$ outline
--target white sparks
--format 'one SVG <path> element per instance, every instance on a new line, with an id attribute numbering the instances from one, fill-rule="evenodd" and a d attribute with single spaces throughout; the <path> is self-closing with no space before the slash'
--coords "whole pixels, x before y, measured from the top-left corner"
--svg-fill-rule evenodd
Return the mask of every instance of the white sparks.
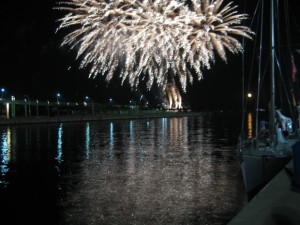
<path id="1" fill-rule="evenodd" d="M 94 77 L 101 73 L 109 83 L 114 75 L 120 76 L 122 83 L 127 79 L 132 87 L 137 86 L 141 80 L 147 79 L 147 87 L 150 89 L 155 81 L 160 86 L 165 87 L 169 80 L 174 78 L 178 80 L 185 91 L 187 82 L 193 82 L 191 70 L 196 73 L 199 80 L 203 78 L 202 72 L 203 68 L 210 69 L 211 63 L 215 61 L 215 52 L 226 62 L 226 49 L 233 53 L 242 52 L 242 46 L 234 36 L 242 36 L 250 39 L 253 32 L 247 27 L 239 25 L 242 21 L 248 17 L 244 14 L 238 14 L 230 3 L 221 8 L 223 0 L 195 0 L 189 1 L 169 0 L 154 0 L 150 1 L 142 0 L 70 0 L 66 2 L 62 2 L 58 9 L 69 11 L 60 21 L 61 25 L 58 29 L 73 27 L 75 29 L 65 36 L 62 45 L 68 45 L 72 48 L 77 47 L 77 56 L 81 61 L 80 67 L 90 66 L 90 76 Z M 116 75 L 116 71 L 121 72 Z"/>

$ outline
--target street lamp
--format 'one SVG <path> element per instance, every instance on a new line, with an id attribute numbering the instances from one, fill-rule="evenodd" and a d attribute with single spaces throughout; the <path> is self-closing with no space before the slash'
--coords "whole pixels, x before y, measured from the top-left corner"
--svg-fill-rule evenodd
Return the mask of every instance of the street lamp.
<path id="1" fill-rule="evenodd" d="M 59 107 L 59 97 L 61 96 L 60 93 L 57 93 L 56 97 L 57 99 L 57 110 L 58 116 L 60 116 Z"/>
<path id="2" fill-rule="evenodd" d="M 85 96 L 85 100 L 83 102 L 84 106 L 87 106 L 87 102 L 89 99 L 89 97 L 87 96 Z"/>
<path id="3" fill-rule="evenodd" d="M 11 102 L 12 108 L 12 118 L 15 118 L 15 96 L 11 96 L 11 98 L 12 104 Z"/>
<path id="4" fill-rule="evenodd" d="M 1 100 L 3 100 L 3 97 L 5 90 L 4 88 L 1 88 Z"/>
<path id="5" fill-rule="evenodd" d="M 38 106 L 39 102 L 40 101 L 36 100 L 36 114 L 37 118 L 39 115 L 39 111 L 38 108 L 39 110 Z"/>
<path id="6" fill-rule="evenodd" d="M 49 118 L 50 112 L 50 106 L 49 108 L 50 103 L 51 102 L 47 101 L 47 114 Z"/>
<path id="7" fill-rule="evenodd" d="M 56 97 L 57 99 L 57 104 L 59 104 L 59 99 L 61 95 L 59 94 L 61 93 L 57 93 Z"/>
<path id="8" fill-rule="evenodd" d="M 24 107 L 24 116 L 27 117 L 27 103 L 28 105 L 27 100 L 25 97 L 24 102 L 25 102 Z"/>
<path id="9" fill-rule="evenodd" d="M 24 95 L 27 99 L 28 97 L 28 108 L 29 118 L 31 115 L 31 108 L 30 103 L 31 105 L 30 99 L 28 95 Z"/>
<path id="10" fill-rule="evenodd" d="M 86 102 L 85 100 L 85 104 L 86 106 L 88 101 L 89 101 L 91 106 L 92 114 L 93 116 L 94 114 L 94 104 L 92 99 L 90 99 L 87 95 L 85 98 Z M 112 99 L 109 100 L 112 101 Z"/>

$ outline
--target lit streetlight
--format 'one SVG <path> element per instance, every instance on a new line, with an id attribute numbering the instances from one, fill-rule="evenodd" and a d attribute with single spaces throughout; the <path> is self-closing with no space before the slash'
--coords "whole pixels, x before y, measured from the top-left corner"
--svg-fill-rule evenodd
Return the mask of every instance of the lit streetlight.
<path id="1" fill-rule="evenodd" d="M 86 107 L 89 99 L 89 97 L 87 96 L 85 96 L 85 99 L 83 103 Z"/>
<path id="2" fill-rule="evenodd" d="M 252 98 L 253 95 L 251 95 L 253 94 L 249 92 L 247 95 L 248 98 Z"/>
<path id="3" fill-rule="evenodd" d="M 59 94 L 61 93 L 57 93 L 56 96 L 57 100 L 57 104 L 59 104 L 59 99 L 61 95 Z"/>
<path id="4" fill-rule="evenodd" d="M 59 94 L 61 93 L 57 93 L 56 95 L 57 101 L 57 110 L 58 116 L 60 116 L 59 107 L 59 99 L 61 95 Z"/>
<path id="5" fill-rule="evenodd" d="M 50 115 L 50 105 L 49 107 L 50 103 L 48 99 L 47 104 L 47 112 L 48 118 Z"/>
<path id="6" fill-rule="evenodd" d="M 1 99 L 2 101 L 5 90 L 4 88 L 1 88 Z"/>
<path id="7" fill-rule="evenodd" d="M 25 97 L 24 102 L 25 102 L 24 107 L 24 116 L 27 117 L 27 103 L 28 105 L 27 100 Z"/>
<path id="8" fill-rule="evenodd" d="M 24 95 L 28 100 L 28 108 L 29 118 L 31 115 L 31 106 L 30 103 L 31 105 L 30 99 L 28 95 Z"/>
<path id="9" fill-rule="evenodd" d="M 40 101 L 36 100 L 36 115 L 38 118 L 39 114 L 39 107 L 38 109 L 39 102 Z"/>
<path id="10" fill-rule="evenodd" d="M 12 109 L 12 118 L 15 118 L 15 96 L 11 96 L 11 99 L 12 103 L 11 101 Z"/>
<path id="11" fill-rule="evenodd" d="M 92 115 L 94 115 L 94 104 L 92 99 L 87 96 L 85 98 L 86 102 L 85 102 L 87 106 L 87 102 L 89 101 L 91 105 Z M 109 100 L 112 101 L 112 99 Z"/>

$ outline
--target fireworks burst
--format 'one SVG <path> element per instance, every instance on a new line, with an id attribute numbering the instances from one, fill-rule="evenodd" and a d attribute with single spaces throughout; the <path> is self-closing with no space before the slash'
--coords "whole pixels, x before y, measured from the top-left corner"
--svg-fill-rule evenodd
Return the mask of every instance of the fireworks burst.
<path id="1" fill-rule="evenodd" d="M 65 36 L 62 45 L 69 45 L 78 49 L 77 57 L 81 60 L 80 68 L 90 66 L 90 78 L 102 73 L 109 82 L 117 70 L 123 83 L 127 78 L 132 87 L 136 87 L 140 81 L 146 79 L 149 90 L 155 81 L 160 86 L 165 87 L 169 79 L 175 78 L 179 80 L 184 91 L 188 82 L 193 83 L 193 75 L 190 71 L 194 71 L 199 80 L 203 78 L 202 72 L 203 68 L 210 69 L 211 63 L 215 61 L 215 52 L 226 62 L 226 49 L 233 53 L 242 52 L 242 45 L 234 36 L 240 36 L 251 38 L 252 30 L 239 24 L 248 16 L 244 14 L 237 14 L 236 7 L 229 3 L 222 7 L 223 0 L 193 0 L 189 1 L 169 0 L 71 0 L 67 2 L 62 2 L 58 9 L 70 12 L 58 21 L 62 22 L 58 29 L 70 27 L 75 28 L 72 32 Z"/>

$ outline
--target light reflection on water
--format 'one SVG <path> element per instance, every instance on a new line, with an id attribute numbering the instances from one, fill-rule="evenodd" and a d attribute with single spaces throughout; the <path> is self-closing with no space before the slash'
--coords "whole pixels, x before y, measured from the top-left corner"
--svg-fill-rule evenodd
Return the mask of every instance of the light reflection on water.
<path id="1" fill-rule="evenodd" d="M 88 160 L 90 157 L 90 125 L 88 122 L 86 125 L 85 135 L 86 134 L 85 138 L 85 142 L 86 146 L 85 145 L 86 149 L 86 159 Z"/>
<path id="2" fill-rule="evenodd" d="M 42 224 L 182 224 L 224 224 L 235 215 L 247 199 L 244 193 L 238 164 L 233 158 L 239 126 L 234 124 L 234 120 L 223 117 L 200 116 L 190 117 L 132 120 L 120 120 L 104 122 L 74 123 L 22 126 L 17 127 L 13 130 L 9 127 L 0 127 L 1 141 L 1 197 L 4 197 L 4 202 L 11 206 L 11 213 L 21 213 L 32 222 L 32 218 L 26 214 L 34 209 L 42 218 L 49 218 Z M 35 199 L 25 211 L 14 207 L 22 201 L 32 202 L 31 198 Z M 26 188 L 26 195 L 20 197 L 18 193 L 23 193 Z M 42 210 L 47 206 L 50 210 Z"/>
<path id="3" fill-rule="evenodd" d="M 60 124 L 58 129 L 57 140 L 57 155 L 56 159 L 59 164 L 61 164 L 63 160 L 62 158 L 63 148 L 62 150 L 63 138 L 63 124 Z"/>
<path id="4" fill-rule="evenodd" d="M 11 159 L 11 153 L 12 137 L 11 130 L 8 126 L 5 133 L 4 131 L 1 136 L 1 174 L 1 181 L 0 179 L 1 184 L 6 184 L 8 183 L 4 180 L 7 172 L 9 171 L 8 165 Z"/>
<path id="5" fill-rule="evenodd" d="M 253 113 L 248 113 L 247 116 L 247 131 L 248 137 L 249 139 L 253 138 Z"/>

